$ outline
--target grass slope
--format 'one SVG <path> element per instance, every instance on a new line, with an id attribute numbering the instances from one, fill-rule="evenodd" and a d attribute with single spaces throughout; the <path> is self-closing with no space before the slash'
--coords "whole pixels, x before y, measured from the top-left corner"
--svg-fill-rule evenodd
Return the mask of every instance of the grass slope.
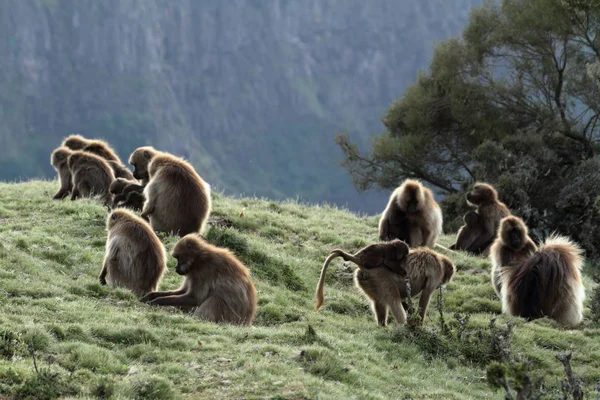
<path id="1" fill-rule="evenodd" d="M 0 397 L 35 398 L 62 396 L 72 398 L 175 398 L 376 399 L 399 398 L 455 399 L 501 399 L 504 395 L 487 387 L 485 365 L 490 354 L 485 339 L 477 337 L 457 351 L 455 341 L 446 340 L 434 332 L 439 331 L 439 316 L 433 299 L 423 334 L 415 335 L 405 327 L 377 328 L 366 302 L 352 285 L 350 270 L 337 260 L 329 271 L 324 309 L 315 313 L 313 295 L 322 261 L 335 246 L 352 251 L 376 240 L 377 218 L 357 216 L 335 208 L 307 206 L 291 202 L 277 203 L 255 199 L 232 199 L 214 193 L 213 225 L 207 237 L 216 244 L 229 247 L 251 268 L 259 295 L 259 313 L 254 327 L 242 328 L 201 322 L 171 309 L 151 307 L 141 303 L 126 290 L 115 290 L 100 286 L 97 280 L 104 254 L 106 209 L 92 201 L 50 201 L 58 183 L 34 181 L 20 184 L 0 184 Z M 545 382 L 558 388 L 564 374 L 555 354 L 574 348 L 573 369 L 582 379 L 590 398 L 600 377 L 600 330 L 588 320 L 577 330 L 562 330 L 548 319 L 530 323 L 500 315 L 496 325 L 504 327 L 509 319 L 515 323 L 512 354 L 529 358 L 534 375 L 545 375 Z M 445 319 L 455 333 L 459 324 L 452 315 L 472 313 L 466 332 L 477 329 L 485 333 L 491 317 L 500 313 L 500 305 L 488 280 L 489 263 L 483 259 L 451 254 L 459 272 L 445 290 Z M 177 288 L 181 279 L 175 272 L 172 258 L 161 289 Z M 169 252 L 176 240 L 171 237 L 163 239 Z M 444 236 L 442 243 L 449 244 L 452 238 Z M 36 357 L 37 374 L 30 349 Z M 592 284 L 586 279 L 588 291 Z"/>

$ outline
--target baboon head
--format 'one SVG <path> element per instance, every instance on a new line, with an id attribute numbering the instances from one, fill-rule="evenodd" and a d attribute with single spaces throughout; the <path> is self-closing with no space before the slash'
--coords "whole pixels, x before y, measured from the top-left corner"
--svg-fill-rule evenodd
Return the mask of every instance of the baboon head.
<path id="1" fill-rule="evenodd" d="M 73 150 L 80 150 L 82 149 L 89 144 L 89 140 L 80 135 L 71 135 L 64 139 L 64 140 L 62 145 Z"/>
<path id="2" fill-rule="evenodd" d="M 528 232 L 528 228 L 520 218 L 514 216 L 510 216 L 502 219 L 500 223 L 500 236 L 504 244 L 514 250 L 520 250 L 526 243 Z"/>
<path id="3" fill-rule="evenodd" d="M 174 247 L 171 254 L 177 261 L 176 272 L 180 275 L 187 275 L 192 270 L 192 266 L 199 262 L 205 261 L 209 258 L 211 253 L 209 244 L 204 241 L 198 234 L 188 234 L 179 240 Z"/>
<path id="4" fill-rule="evenodd" d="M 68 158 L 68 165 L 69 169 L 72 169 L 74 164 L 86 156 L 86 153 L 83 152 L 78 150 L 71 153 L 71 154 Z"/>
<path id="5" fill-rule="evenodd" d="M 463 219 L 465 224 L 470 227 L 474 227 L 478 225 L 479 219 L 479 215 L 474 211 L 469 211 L 464 215 Z"/>
<path id="6" fill-rule="evenodd" d="M 120 209 L 116 209 L 109 214 L 107 218 L 107 231 L 114 229 L 118 225 L 127 222 L 136 222 L 140 219 L 134 214 L 128 210 L 119 208 Z"/>
<path id="7" fill-rule="evenodd" d="M 58 148 L 54 150 L 51 156 L 51 165 L 58 168 L 58 167 L 67 163 L 69 157 L 72 153 L 72 151 L 68 148 L 63 146 Z"/>
<path id="8" fill-rule="evenodd" d="M 366 269 L 376 268 L 381 266 L 385 266 L 397 271 L 399 262 L 403 260 L 405 256 L 409 253 L 409 248 L 407 244 L 399 239 L 394 240 L 389 242 L 373 244 L 362 249 L 353 256 L 343 253 L 338 253 L 347 261 L 351 261 Z"/>
<path id="9" fill-rule="evenodd" d="M 109 188 L 109 192 L 112 194 L 117 194 L 122 193 L 123 190 L 130 182 L 122 178 L 116 178 L 111 184 Z"/>
<path id="10" fill-rule="evenodd" d="M 133 175 L 136 179 L 141 180 L 149 180 L 148 166 L 153 157 L 158 153 L 153 147 L 149 146 L 145 146 L 137 149 L 132 153 L 129 159 L 129 164 L 134 168 Z"/>
<path id="11" fill-rule="evenodd" d="M 498 198 L 497 192 L 491 185 L 484 183 L 476 183 L 471 191 L 466 196 L 467 201 L 472 204 L 475 205 L 491 204 L 492 203 L 497 202 Z"/>
<path id="12" fill-rule="evenodd" d="M 421 183 L 415 180 L 406 180 L 400 187 L 398 198 L 397 200 L 399 208 L 405 212 L 412 213 L 422 210 L 425 205 L 425 194 Z"/>

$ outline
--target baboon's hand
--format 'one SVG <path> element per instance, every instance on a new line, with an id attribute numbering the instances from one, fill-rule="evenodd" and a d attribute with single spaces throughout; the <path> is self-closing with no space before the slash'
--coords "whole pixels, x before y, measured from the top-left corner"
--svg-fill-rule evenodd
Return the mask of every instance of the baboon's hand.
<path id="1" fill-rule="evenodd" d="M 106 286 L 107 284 L 106 278 L 105 277 L 101 277 L 99 278 L 99 282 L 102 286 Z"/>

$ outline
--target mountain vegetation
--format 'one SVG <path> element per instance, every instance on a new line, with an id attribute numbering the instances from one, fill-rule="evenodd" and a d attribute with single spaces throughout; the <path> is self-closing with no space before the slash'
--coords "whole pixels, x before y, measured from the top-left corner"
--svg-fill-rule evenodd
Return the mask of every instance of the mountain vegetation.
<path id="1" fill-rule="evenodd" d="M 0 398 L 13 399 L 193 399 L 237 398 L 260 399 L 493 399 L 520 398 L 569 399 L 581 389 L 587 398 L 597 398 L 600 379 L 600 313 L 600 299 L 586 298 L 583 324 L 575 330 L 564 330 L 551 319 L 529 321 L 500 315 L 501 307 L 490 282 L 490 262 L 462 253 L 447 253 L 457 267 L 457 273 L 441 294 L 435 294 L 423 327 L 391 324 L 385 328 L 377 327 L 365 298 L 359 294 L 352 281 L 353 266 L 334 262 L 328 272 L 323 309 L 315 311 L 314 290 L 322 263 L 331 250 L 338 247 L 353 252 L 377 240 L 377 218 L 358 215 L 332 206 L 311 206 L 293 201 L 277 202 L 255 198 L 231 198 L 215 192 L 208 241 L 231 249 L 250 269 L 258 291 L 258 314 L 254 327 L 227 326 L 201 322 L 176 310 L 143 305 L 131 292 L 102 286 L 98 282 L 106 239 L 106 209 L 93 200 L 51 201 L 59 182 L 55 181 L 34 181 L 0 186 Z M 171 256 L 161 289 L 176 288 L 182 280 L 174 271 L 176 261 Z M 570 354 L 571 381 L 556 356 Z M 583 281 L 589 294 L 596 286 L 586 274 Z M 170 252 L 177 238 L 161 237 Z M 446 235 L 440 241 L 447 246 L 454 238 Z"/>
<path id="2" fill-rule="evenodd" d="M 431 55 L 433 43 L 458 34 L 466 23 L 471 5 L 479 5 L 483 0 L 429 1 L 391 0 L 308 0 L 304 1 L 192 0 L 23 0 L 0 2 L 0 72 L 0 180 L 15 180 L 55 175 L 48 162 L 49 154 L 62 137 L 74 133 L 108 140 L 125 160 L 135 147 L 148 144 L 189 159 L 208 182 L 231 193 L 332 202 L 360 211 L 380 212 L 387 193 L 358 194 L 340 163 L 344 158 L 334 142 L 335 133 L 346 129 L 363 145 L 372 134 L 381 132 L 381 116 L 427 63 Z"/>
<path id="3" fill-rule="evenodd" d="M 586 248 L 588 257 L 600 259 L 600 90 L 598 70 L 600 59 L 600 3 L 594 0 L 502 0 L 473 10 L 468 24 L 461 37 L 448 40 L 437 46 L 428 70 L 389 109 L 383 120 L 387 131 L 374 140 L 371 149 L 362 152 L 345 134 L 336 139 L 345 154 L 345 164 L 359 190 L 372 187 L 393 188 L 404 178 L 420 178 L 443 195 L 446 231 L 456 231 L 465 209 L 464 192 L 476 180 L 490 182 L 499 190 L 501 198 L 514 213 L 525 220 L 536 238 L 543 238 L 555 230 L 571 236 Z"/>

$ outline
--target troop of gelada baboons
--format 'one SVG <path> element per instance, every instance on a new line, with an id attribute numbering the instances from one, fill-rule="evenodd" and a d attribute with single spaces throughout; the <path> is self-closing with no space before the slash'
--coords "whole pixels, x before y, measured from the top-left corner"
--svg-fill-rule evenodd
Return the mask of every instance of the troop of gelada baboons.
<path id="1" fill-rule="evenodd" d="M 60 187 L 53 199 L 92 197 L 100 200 L 108 207 L 106 251 L 99 279 L 102 285 L 126 288 L 150 305 L 176 307 L 200 319 L 220 323 L 252 325 L 256 314 L 257 296 L 249 269 L 230 250 L 213 246 L 202 235 L 212 207 L 210 187 L 187 161 L 174 155 L 146 146 L 134 150 L 127 161 L 135 169 L 131 172 L 106 142 L 72 134 L 51 154 L 51 164 L 57 171 Z M 436 246 L 450 254 L 459 250 L 487 257 L 491 260 L 491 284 L 502 305 L 503 312 L 530 320 L 547 317 L 570 329 L 582 322 L 585 292 L 580 273 L 583 263 L 582 250 L 568 238 L 554 234 L 537 246 L 529 236 L 527 226 L 500 201 L 497 191 L 489 184 L 476 182 L 465 201 L 474 208 L 464 215 L 464 225 L 459 229 L 455 243 L 447 249 L 436 242 L 442 233 L 443 214 L 431 191 L 417 180 L 408 179 L 393 191 L 380 219 L 378 236 L 381 241 L 367 246 L 353 254 L 340 249 L 333 250 L 325 260 L 316 291 L 317 310 L 323 306 L 325 277 L 329 264 L 338 256 L 357 265 L 354 277 L 355 285 L 370 301 L 375 319 L 380 326 L 387 326 L 389 312 L 398 324 L 406 323 L 413 297 L 419 296 L 417 313 L 422 324 L 434 291 L 451 281 L 457 270 L 451 259 L 433 250 Z M 157 291 L 166 271 L 167 253 L 157 233 L 180 236 L 170 255 L 177 261 L 176 273 L 184 277 L 180 288 L 168 291 Z"/>

